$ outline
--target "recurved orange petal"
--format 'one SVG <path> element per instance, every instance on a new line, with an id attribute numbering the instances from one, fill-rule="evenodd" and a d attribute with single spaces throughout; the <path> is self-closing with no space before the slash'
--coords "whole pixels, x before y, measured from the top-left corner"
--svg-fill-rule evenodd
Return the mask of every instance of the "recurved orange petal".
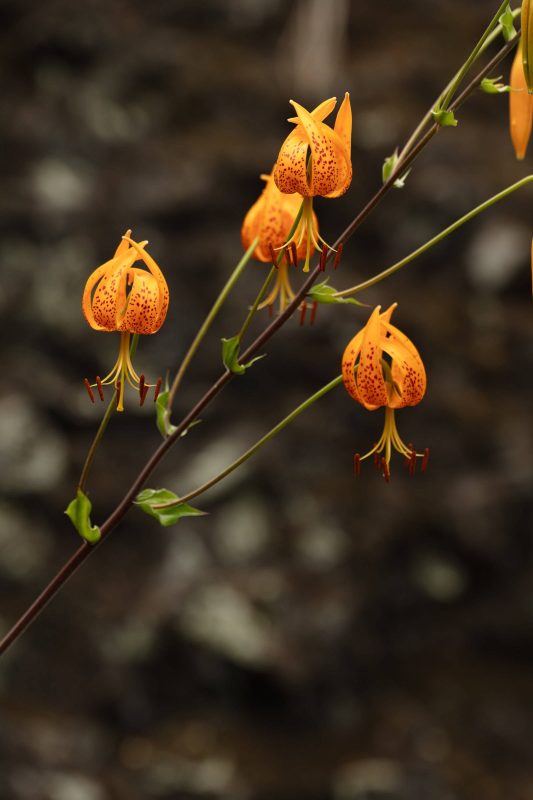
<path id="1" fill-rule="evenodd" d="M 138 257 L 144 262 L 153 276 L 157 283 L 161 298 L 161 303 L 159 312 L 156 318 L 150 322 L 152 327 L 149 333 L 153 333 L 157 332 L 165 320 L 168 309 L 169 301 L 169 292 L 167 284 L 163 274 L 155 261 L 145 249 L 147 242 L 138 243 L 128 237 L 125 238 L 136 252 Z"/>
<path id="2" fill-rule="evenodd" d="M 161 307 L 163 300 L 156 278 L 150 273 L 143 269 L 131 268 L 129 272 L 129 283 L 131 283 L 131 289 L 128 295 L 126 305 L 117 322 L 116 331 L 143 334 L 152 334 L 160 317 Z"/>
<path id="3" fill-rule="evenodd" d="M 388 405 L 392 408 L 398 408 L 416 405 L 423 399 L 426 389 L 427 382 L 425 369 L 421 358 L 414 344 L 399 329 L 387 323 L 385 326 L 390 335 L 383 340 L 383 349 L 391 358 L 391 371 L 393 382 Z"/>
<path id="4" fill-rule="evenodd" d="M 364 334 L 361 346 L 361 350 L 357 375 L 357 386 L 361 402 L 367 409 L 372 410 L 380 406 L 387 405 L 388 398 L 381 361 L 382 353 L 382 321 L 380 317 L 380 305 L 373 311 L 364 329 Z"/>

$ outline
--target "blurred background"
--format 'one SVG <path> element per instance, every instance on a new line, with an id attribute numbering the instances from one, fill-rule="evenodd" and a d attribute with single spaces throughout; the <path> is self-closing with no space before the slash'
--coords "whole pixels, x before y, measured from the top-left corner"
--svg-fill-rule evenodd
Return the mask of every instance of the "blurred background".
<path id="1" fill-rule="evenodd" d="M 195 502 L 210 515 L 164 529 L 135 509 L 0 662 L 0 797 L 5 800 L 525 800 L 533 796 L 532 689 L 533 335 L 530 276 L 531 198 L 526 189 L 482 216 L 362 299 L 369 304 L 400 302 L 393 321 L 417 343 L 430 379 L 424 403 L 397 415 L 401 436 L 432 452 L 428 473 L 410 479 L 397 459 L 388 486 L 369 465 L 356 482 L 352 473 L 352 453 L 366 451 L 382 432 L 383 412 L 367 413 L 338 387 L 225 482 Z M 467 54 L 499 4 L 482 0 L 384 0 L 378 5 L 346 0 L 155 0 L 1 1 L 0 226 L 2 370 L 0 393 L 0 631 L 4 633 L 80 543 L 64 512 L 103 410 L 88 400 L 82 381 L 112 367 L 119 337 L 91 331 L 80 314 L 80 296 L 89 272 L 110 257 L 126 227 L 147 240 L 171 287 L 171 308 L 163 330 L 140 341 L 136 367 L 153 377 L 175 368 L 241 252 L 240 225 L 289 130 L 290 97 L 308 106 L 350 90 L 354 115 L 352 188 L 343 199 L 316 201 L 323 236 L 332 242 L 379 186 L 382 162 L 407 136 Z M 474 206 L 531 170 L 531 158 L 516 163 L 508 135 L 507 97 L 477 94 L 460 110 L 458 128 L 443 130 L 419 158 L 402 192 L 393 191 L 347 247 L 333 285 L 343 289 L 398 260 Z M 218 472 L 298 404 L 339 372 L 342 350 L 368 315 L 362 308 L 321 306 L 313 328 L 293 320 L 267 345 L 268 357 L 225 389 L 149 482 L 182 494 Z M 94 522 L 107 516 L 160 440 L 150 407 L 140 409 L 130 394 L 126 412 L 113 420 L 89 480 Z M 219 337 L 234 335 L 266 274 L 264 265 L 251 263 L 182 384 L 176 417 L 188 410 L 221 372 Z M 258 317 L 253 333 L 267 325 L 267 314 Z"/>

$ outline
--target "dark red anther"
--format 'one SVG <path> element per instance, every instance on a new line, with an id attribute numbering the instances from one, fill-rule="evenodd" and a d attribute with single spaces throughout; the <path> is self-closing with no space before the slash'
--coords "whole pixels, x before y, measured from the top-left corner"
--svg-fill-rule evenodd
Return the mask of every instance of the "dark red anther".
<path id="1" fill-rule="evenodd" d="M 312 307 L 311 306 L 310 324 L 312 325 L 314 322 L 316 317 L 318 306 L 318 302 L 314 300 Z"/>
<path id="2" fill-rule="evenodd" d="M 289 268 L 291 265 L 291 255 L 289 250 L 287 246 L 284 251 L 284 255 L 286 263 L 286 264 Z"/>
<path id="3" fill-rule="evenodd" d="M 118 408 L 120 401 L 121 386 L 121 382 L 119 379 L 116 384 L 116 404 Z"/>
<path id="4" fill-rule="evenodd" d="M 338 245 L 338 246 L 333 265 L 333 269 L 336 270 L 339 265 L 342 255 L 343 249 L 343 245 L 342 243 Z"/>
<path id="5" fill-rule="evenodd" d="M 278 269 L 277 258 L 273 247 L 271 243 L 269 243 L 269 251 L 271 256 L 272 264 L 276 269 Z"/>
<path id="6" fill-rule="evenodd" d="M 294 241 L 290 243 L 290 248 L 292 264 L 295 267 L 297 267 L 298 261 L 297 252 L 297 248 L 295 243 Z"/>
<path id="7" fill-rule="evenodd" d="M 100 376 L 96 376 L 95 380 L 99 396 L 101 401 L 104 401 L 104 394 L 102 382 Z"/>
<path id="8" fill-rule="evenodd" d="M 429 458 L 429 448 L 425 448 L 421 467 L 421 471 L 425 473 L 427 466 Z"/>
<path id="9" fill-rule="evenodd" d="M 409 461 L 409 474 L 410 476 L 414 476 L 416 469 L 416 463 L 417 459 L 416 450 L 412 449 Z"/>
<path id="10" fill-rule="evenodd" d="M 156 402 L 161 389 L 162 383 L 162 379 L 160 376 L 157 381 L 155 386 L 154 393 L 154 402 Z"/>
<path id="11" fill-rule="evenodd" d="M 320 271 L 324 272 L 326 268 L 327 254 L 329 249 L 327 245 L 323 245 L 321 252 L 320 259 L 320 266 L 319 264 Z"/>
<path id="12" fill-rule="evenodd" d="M 139 384 L 139 405 L 143 407 L 148 391 L 148 387 L 145 383 L 145 378 L 144 374 L 141 374 Z"/>
<path id="13" fill-rule="evenodd" d="M 381 458 L 381 467 L 382 473 L 384 478 L 387 483 L 390 482 L 390 471 L 389 466 L 385 459 L 386 458 Z"/>
<path id="14" fill-rule="evenodd" d="M 304 323 L 307 310 L 307 302 L 303 301 L 300 307 L 300 318 L 299 323 L 301 327 Z"/>
<path id="15" fill-rule="evenodd" d="M 361 458 L 359 453 L 354 454 L 354 472 L 355 476 L 359 476 L 361 471 Z"/>
<path id="16" fill-rule="evenodd" d="M 380 467 L 380 457 L 378 451 L 374 452 L 374 464 L 375 466 L 379 471 Z"/>
<path id="17" fill-rule="evenodd" d="M 94 405 L 95 399 L 95 398 L 90 384 L 88 379 L 86 377 L 84 380 L 84 384 L 86 388 L 90 398 L 91 401 Z"/>
<path id="18" fill-rule="evenodd" d="M 273 304 L 269 304 L 268 306 L 268 310 L 269 318 L 272 318 L 273 314 Z"/>

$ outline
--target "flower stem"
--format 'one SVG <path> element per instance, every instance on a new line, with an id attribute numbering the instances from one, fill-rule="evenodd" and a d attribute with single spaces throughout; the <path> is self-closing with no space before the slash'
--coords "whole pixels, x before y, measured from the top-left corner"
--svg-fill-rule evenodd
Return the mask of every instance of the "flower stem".
<path id="1" fill-rule="evenodd" d="M 276 268 L 273 266 L 263 284 L 238 334 L 239 343 L 241 342 L 250 325 L 265 294 L 275 274 Z M 302 202 L 288 234 L 286 242 L 289 242 L 296 230 L 301 219 L 304 207 L 304 199 Z M 278 268 L 286 251 L 286 246 L 283 246 L 276 259 L 276 266 Z"/>
<path id="2" fill-rule="evenodd" d="M 451 92 L 450 99 L 455 92 L 460 81 L 466 75 L 466 71 L 463 65 L 440 94 L 431 106 L 415 129 L 402 149 L 398 157 L 398 161 L 394 173 L 394 178 L 398 177 L 398 173 L 402 166 L 402 162 L 406 155 L 416 142 L 426 126 L 433 121 L 432 113 L 434 109 L 440 107 L 445 108 L 444 100 Z M 475 58 L 470 60 L 469 67 L 473 65 L 477 59 L 501 33 L 502 27 L 499 23 L 496 28 L 486 35 L 494 21 L 494 19 L 498 19 L 502 12 L 502 6 L 500 8 L 485 32 L 482 38 L 484 41 L 477 51 Z M 520 15 L 521 8 L 513 9 L 512 13 L 514 18 Z"/>
<path id="3" fill-rule="evenodd" d="M 348 289 L 339 292 L 334 296 L 341 297 L 352 296 L 380 282 L 411 262 L 452 233 L 464 224 L 472 219 L 512 193 L 533 181 L 533 173 L 511 185 L 473 209 L 421 246 L 405 257 L 388 268 L 369 279 Z"/>
<path id="4" fill-rule="evenodd" d="M 78 483 L 78 489 L 84 491 L 92 464 L 101 441 L 103 437 L 109 422 L 117 406 L 115 394 L 113 395 L 109 403 L 96 434 L 87 454 Z M 134 357 L 138 344 L 139 334 L 134 334 L 130 346 L 130 358 Z"/>
<path id="5" fill-rule="evenodd" d="M 342 382 L 342 375 L 339 375 L 307 399 L 282 420 L 243 454 L 222 471 L 205 483 L 196 489 L 189 492 L 175 501 L 156 505 L 153 507 L 158 509 L 167 508 L 184 503 L 201 494 L 225 478 L 253 455 L 265 444 L 273 438 L 293 421 L 298 416 L 318 400 Z"/>
<path id="6" fill-rule="evenodd" d="M 170 416 L 175 395 L 188 367 L 198 348 L 227 297 L 249 261 L 259 241 L 259 237 L 256 237 L 251 244 L 239 262 L 217 298 L 199 330 L 184 358 L 173 381 L 169 394 L 167 406 L 167 415 Z"/>

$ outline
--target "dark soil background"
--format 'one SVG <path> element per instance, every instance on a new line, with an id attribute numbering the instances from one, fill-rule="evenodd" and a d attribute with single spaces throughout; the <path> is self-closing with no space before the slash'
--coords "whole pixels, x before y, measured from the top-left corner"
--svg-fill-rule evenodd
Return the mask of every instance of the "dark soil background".
<path id="1" fill-rule="evenodd" d="M 352 452 L 366 450 L 381 433 L 382 413 L 365 413 L 339 387 L 224 483 L 197 501 L 210 514 L 165 530 L 134 509 L 0 663 L 0 799 L 13 800 L 527 800 L 533 796 L 532 708 L 533 322 L 530 281 L 531 195 L 525 190 L 474 221 L 398 275 L 363 296 L 370 305 L 400 302 L 394 321 L 415 341 L 428 367 L 428 393 L 421 406 L 397 414 L 401 434 L 432 453 L 429 472 L 410 480 L 398 459 L 389 486 L 368 466 L 357 482 L 352 476 Z M 0 200 L 2 379 L 0 390 L 0 631 L 7 629 L 79 543 L 63 511 L 70 499 L 103 408 L 90 405 L 81 381 L 112 366 L 119 338 L 90 330 L 81 316 L 80 296 L 89 273 L 111 255 L 126 227 L 149 244 L 171 287 L 171 309 L 162 332 L 141 342 L 135 364 L 153 377 L 175 368 L 241 252 L 239 227 L 288 130 L 291 96 L 310 107 L 326 97 L 351 92 L 354 119 L 352 188 L 343 199 L 316 201 L 322 233 L 332 241 L 379 186 L 382 160 L 401 144 L 479 36 L 498 2 L 449 0 L 361 3 L 354 0 L 157 0 L 1 1 Z M 349 244 L 334 284 L 342 289 L 392 264 L 485 198 L 526 174 L 532 162 L 516 163 L 508 136 L 507 97 L 478 94 L 460 111 L 458 128 L 442 131 L 418 160 L 403 192 L 393 192 Z M 215 474 L 307 396 L 338 374 L 343 347 L 366 318 L 366 310 L 322 306 L 313 328 L 291 321 L 267 347 L 268 357 L 228 387 L 159 469 L 151 484 L 183 493 Z M 151 408 L 140 409 L 130 395 L 126 413 L 114 419 L 89 481 L 95 521 L 104 520 L 159 440 Z M 253 262 L 222 313 L 183 383 L 176 414 L 185 413 L 221 371 L 219 337 L 234 335 L 266 272 Z"/>

